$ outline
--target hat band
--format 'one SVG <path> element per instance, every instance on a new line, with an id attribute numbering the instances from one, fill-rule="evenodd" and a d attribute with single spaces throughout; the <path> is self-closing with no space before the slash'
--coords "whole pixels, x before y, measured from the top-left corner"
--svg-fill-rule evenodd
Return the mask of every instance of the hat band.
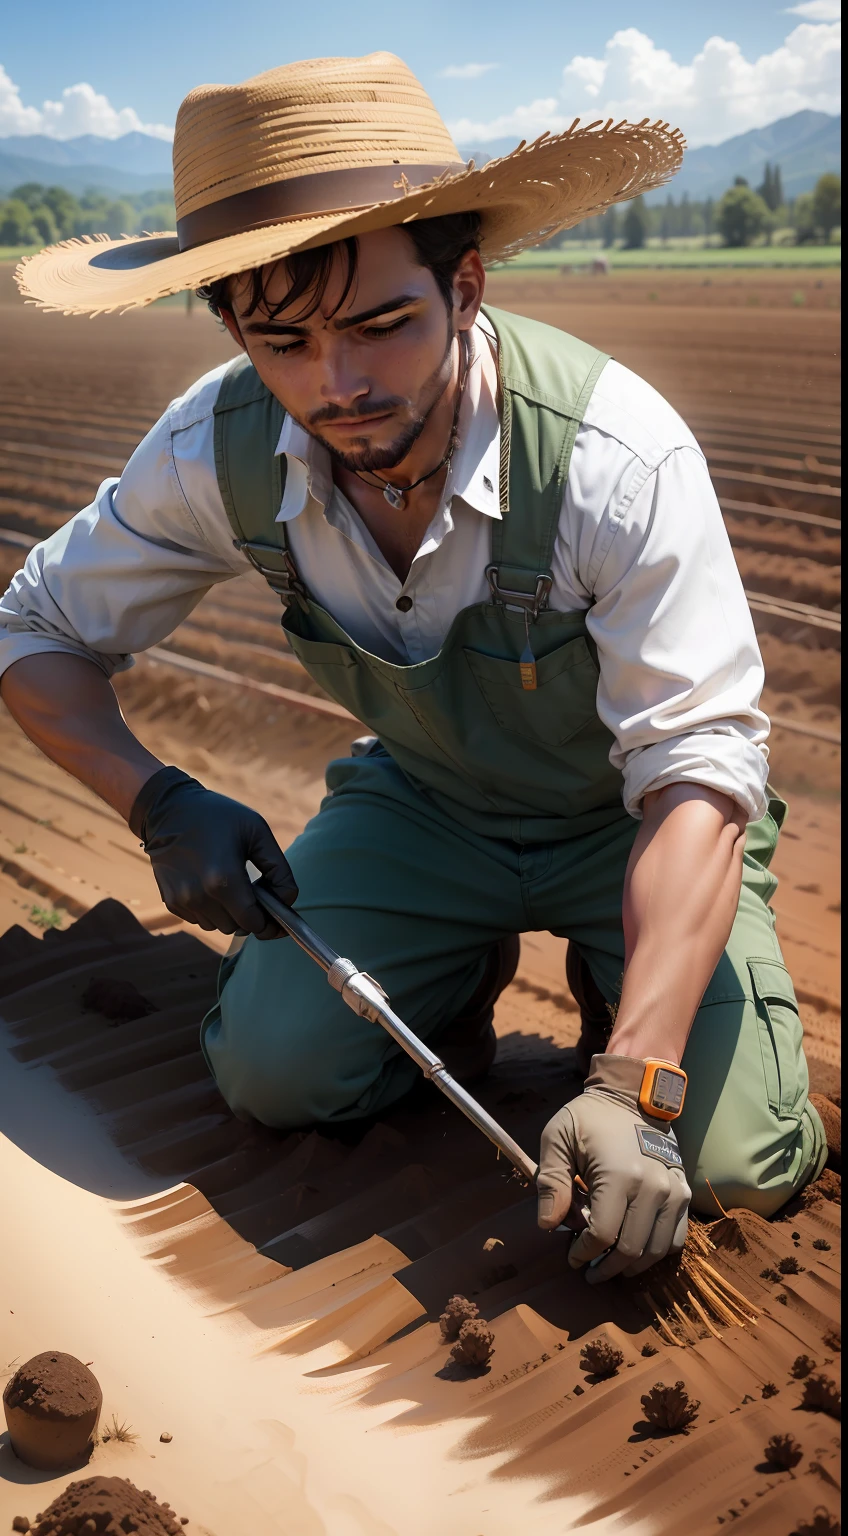
<path id="1" fill-rule="evenodd" d="M 466 169 L 463 161 L 446 163 L 369 166 L 322 172 L 296 177 L 247 190 L 216 201 L 178 219 L 177 228 L 180 250 L 185 251 L 236 234 L 311 214 L 336 212 L 367 207 L 371 204 L 402 199 L 411 189 L 427 184 L 448 171 L 459 173 Z"/>

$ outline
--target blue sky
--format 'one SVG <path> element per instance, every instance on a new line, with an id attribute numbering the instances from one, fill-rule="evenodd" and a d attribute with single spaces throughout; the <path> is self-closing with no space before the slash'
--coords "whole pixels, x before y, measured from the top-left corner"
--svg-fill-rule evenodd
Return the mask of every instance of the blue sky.
<path id="1" fill-rule="evenodd" d="M 403 56 L 428 89 L 448 123 L 466 143 L 504 135 L 519 138 L 570 122 L 573 116 L 667 116 L 680 123 L 692 143 L 714 142 L 806 106 L 838 111 L 838 0 L 804 0 L 788 9 L 764 0 L 716 0 L 708 7 L 666 0 L 588 5 L 577 0 L 496 0 L 463 6 L 452 0 L 424 0 L 417 5 L 386 0 L 325 0 L 319 5 L 276 0 L 252 0 L 245 7 L 202 4 L 199 0 L 146 0 L 142 6 L 121 0 L 41 0 L 8 8 L 0 39 L 0 135 L 45 131 L 59 138 L 91 130 L 111 137 L 138 125 L 165 135 L 187 90 L 201 81 L 237 80 L 279 63 L 324 54 L 364 53 L 384 47 Z"/>

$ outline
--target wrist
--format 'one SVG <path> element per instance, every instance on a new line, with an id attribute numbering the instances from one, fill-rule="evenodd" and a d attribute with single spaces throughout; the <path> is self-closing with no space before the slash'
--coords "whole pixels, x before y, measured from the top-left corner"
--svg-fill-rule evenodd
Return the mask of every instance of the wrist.
<path id="1" fill-rule="evenodd" d="M 666 1059 L 651 1057 L 644 1059 L 628 1057 L 607 1052 L 593 1057 L 584 1090 L 603 1094 L 651 1119 L 666 1122 L 677 1119 L 683 1107 L 688 1079 L 682 1068 Z"/>
<path id="2" fill-rule="evenodd" d="M 190 775 L 174 766 L 165 766 L 160 768 L 144 781 L 136 795 L 127 818 L 128 824 L 133 833 L 143 841 L 146 841 L 145 822 L 154 805 L 161 801 L 162 797 L 177 786 L 194 782 Z"/>

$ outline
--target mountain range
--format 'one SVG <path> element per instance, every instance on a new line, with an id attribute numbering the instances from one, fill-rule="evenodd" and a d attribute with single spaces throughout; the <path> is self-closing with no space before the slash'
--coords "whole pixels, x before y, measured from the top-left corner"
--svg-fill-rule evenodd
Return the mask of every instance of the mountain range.
<path id="1" fill-rule="evenodd" d="M 0 139 L 0 196 L 7 196 L 13 187 L 32 180 L 60 186 L 77 195 L 93 188 L 115 195 L 171 188 L 171 145 L 166 141 L 136 131 L 111 140 L 90 134 L 62 141 L 38 134 Z M 738 174 L 744 176 L 755 186 L 761 179 L 766 160 L 780 164 L 785 193 L 791 198 L 811 189 L 820 174 L 841 168 L 840 117 L 806 110 L 716 144 L 687 151 L 682 167 L 668 188 L 677 199 L 685 191 L 692 200 L 720 196 Z M 477 145 L 461 145 L 461 154 L 481 165 L 514 149 L 516 141 L 504 138 Z M 663 200 L 668 194 L 665 189 L 648 197 L 650 201 Z"/>

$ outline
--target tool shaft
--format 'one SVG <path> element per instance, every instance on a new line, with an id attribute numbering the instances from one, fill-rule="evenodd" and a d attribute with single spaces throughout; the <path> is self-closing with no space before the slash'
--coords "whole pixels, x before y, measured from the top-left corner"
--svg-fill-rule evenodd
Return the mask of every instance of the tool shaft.
<path id="1" fill-rule="evenodd" d="M 526 1179 L 534 1181 L 539 1167 L 480 1104 L 447 1071 L 442 1060 L 426 1046 L 393 1011 L 378 985 L 352 962 L 338 955 L 294 909 L 285 905 L 259 881 L 253 885 L 254 894 L 263 907 L 310 957 L 327 972 L 329 981 L 354 1011 L 382 1026 L 440 1090 L 509 1160 Z"/>

